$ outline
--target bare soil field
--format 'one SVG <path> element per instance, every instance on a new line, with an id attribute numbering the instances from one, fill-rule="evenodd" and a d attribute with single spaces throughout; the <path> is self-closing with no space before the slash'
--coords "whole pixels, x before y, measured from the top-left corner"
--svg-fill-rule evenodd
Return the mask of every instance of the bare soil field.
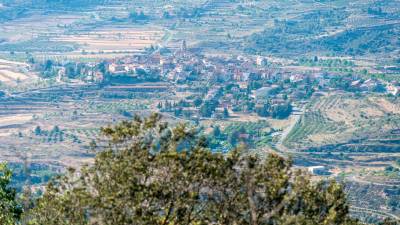
<path id="1" fill-rule="evenodd" d="M 37 76 L 29 71 L 29 65 L 24 63 L 17 62 L 5 60 L 0 60 L 0 82 L 2 82 L 9 85 L 16 85 L 20 82 L 37 78 Z"/>
<path id="2" fill-rule="evenodd" d="M 81 13 L 70 13 L 66 14 L 56 14 L 50 15 L 36 14 L 7 22 L 0 25 L 0 29 L 1 37 L 6 39 L 10 43 L 14 43 L 22 41 L 27 41 L 40 36 L 47 36 L 53 34 L 63 33 L 69 26 L 83 19 L 89 18 L 89 15 Z"/>
<path id="3" fill-rule="evenodd" d="M 30 154 L 29 160 L 33 163 L 43 163 L 59 167 L 79 166 L 92 161 L 94 153 L 90 151 L 90 141 L 97 140 L 100 134 L 99 128 L 124 120 L 135 114 L 146 115 L 153 102 L 146 98 L 128 99 L 117 100 L 99 97 L 103 91 L 96 86 L 77 85 L 62 85 L 39 89 L 35 91 L 22 92 L 15 96 L 2 98 L 0 102 L 0 135 L 1 139 L 0 152 L 0 161 L 21 162 L 20 150 Z M 85 91 L 85 100 L 78 100 L 74 95 L 78 91 Z M 55 101 L 46 101 L 47 97 L 55 95 L 61 97 Z M 127 112 L 124 116 L 122 112 Z"/>
<path id="4" fill-rule="evenodd" d="M 65 42 L 69 42 L 80 45 L 78 51 L 95 52 L 103 52 L 108 53 L 124 51 L 135 51 L 142 50 L 147 47 L 154 45 L 160 40 L 164 33 L 155 27 L 153 31 L 151 28 L 130 27 L 128 26 L 126 27 L 114 27 L 104 28 L 97 30 L 81 34 L 67 34 L 54 37 L 50 39 L 54 41 Z"/>

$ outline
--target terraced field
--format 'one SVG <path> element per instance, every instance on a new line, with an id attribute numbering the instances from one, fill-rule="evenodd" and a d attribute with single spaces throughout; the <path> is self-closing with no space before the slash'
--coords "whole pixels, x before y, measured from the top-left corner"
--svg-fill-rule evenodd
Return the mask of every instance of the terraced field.
<path id="1" fill-rule="evenodd" d="M 399 128 L 400 120 L 400 113 L 399 100 L 394 99 L 390 99 L 385 96 L 357 96 L 337 93 L 319 98 L 313 99 L 307 108 L 304 114 L 296 125 L 283 142 L 288 148 L 303 149 L 347 143 L 355 145 L 361 149 L 367 145 L 372 146 L 379 143 L 372 140 L 378 140 L 381 145 L 383 139 L 375 134 L 387 134 Z M 392 141 L 399 137 L 387 137 L 393 142 L 387 141 L 394 149 L 396 146 L 396 142 Z M 369 139 L 367 143 L 363 143 L 359 140 Z"/>
<path id="2" fill-rule="evenodd" d="M 24 63 L 10 61 L 6 60 L 1 60 L 0 58 L 0 82 L 10 85 L 14 86 L 22 82 L 27 80 L 31 80 L 37 77 L 36 75 L 30 72 L 29 71 L 29 65 Z"/>

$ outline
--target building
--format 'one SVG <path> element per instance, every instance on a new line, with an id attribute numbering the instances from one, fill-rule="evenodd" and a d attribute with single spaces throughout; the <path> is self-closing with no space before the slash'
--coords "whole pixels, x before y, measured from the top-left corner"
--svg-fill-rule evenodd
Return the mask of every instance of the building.
<path id="1" fill-rule="evenodd" d="M 108 70 L 112 73 L 119 73 L 126 72 L 126 70 L 125 65 L 119 65 L 117 64 L 113 63 L 109 65 Z"/>
<path id="2" fill-rule="evenodd" d="M 303 75 L 299 74 L 293 74 L 295 75 L 291 75 L 290 78 L 289 76 L 290 82 L 295 83 L 297 83 L 303 81 L 304 77 Z"/>
<path id="3" fill-rule="evenodd" d="M 65 67 L 61 67 L 58 71 L 56 80 L 57 82 L 61 82 L 65 80 L 66 75 L 66 71 Z"/>
<path id="4" fill-rule="evenodd" d="M 325 175 L 329 172 L 328 171 L 325 166 L 313 166 L 306 168 L 309 170 L 307 171 L 314 175 Z"/>
<path id="5" fill-rule="evenodd" d="M 266 66 L 267 64 L 267 59 L 264 57 L 258 56 L 256 60 L 257 67 L 258 66 Z"/>
<path id="6" fill-rule="evenodd" d="M 363 82 L 360 86 L 361 91 L 373 91 L 377 88 L 378 84 L 378 82 L 376 80 L 372 79 L 367 79 L 367 80 Z"/>
<path id="7" fill-rule="evenodd" d="M 396 96 L 400 94 L 400 86 L 396 86 L 392 84 L 388 84 L 386 87 L 388 93 L 394 95 L 392 96 Z"/>

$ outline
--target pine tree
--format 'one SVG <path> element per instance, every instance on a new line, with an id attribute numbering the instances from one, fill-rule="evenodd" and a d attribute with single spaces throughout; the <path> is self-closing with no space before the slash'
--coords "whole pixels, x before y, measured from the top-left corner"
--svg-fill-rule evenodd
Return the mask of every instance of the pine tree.
<path id="1" fill-rule="evenodd" d="M 160 115 L 155 114 L 147 118 L 135 117 L 133 121 L 125 121 L 113 127 L 102 128 L 102 132 L 110 143 L 110 148 L 97 154 L 94 165 L 84 167 L 78 172 L 72 169 L 67 174 L 52 182 L 47 186 L 45 194 L 38 201 L 35 208 L 25 215 L 34 224 L 154 224 L 328 224 L 359 224 L 349 217 L 346 199 L 342 186 L 333 181 L 325 182 L 312 182 L 309 177 L 299 170 L 293 170 L 291 161 L 275 154 L 270 155 L 264 160 L 244 150 L 236 149 L 226 155 L 211 152 L 207 147 L 207 142 L 198 132 L 198 128 L 182 124 L 172 127 L 161 121 Z"/>
<path id="2" fill-rule="evenodd" d="M 16 198 L 16 190 L 10 187 L 10 185 L 12 174 L 11 170 L 7 166 L 6 164 L 2 163 L 0 166 L 0 224 L 5 225 L 14 225 L 19 218 L 22 212 L 22 207 L 17 203 Z"/>

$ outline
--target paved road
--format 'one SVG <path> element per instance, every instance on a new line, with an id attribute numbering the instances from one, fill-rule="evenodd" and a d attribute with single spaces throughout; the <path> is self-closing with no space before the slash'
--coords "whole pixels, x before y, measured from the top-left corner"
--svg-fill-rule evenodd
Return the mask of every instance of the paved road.
<path id="1" fill-rule="evenodd" d="M 286 139 L 289 134 L 294 128 L 301 118 L 304 113 L 304 106 L 300 111 L 300 113 L 291 116 L 294 118 L 294 121 L 283 131 L 281 136 L 277 144 L 276 143 L 276 148 L 280 151 L 286 153 L 297 153 L 296 151 L 290 150 L 285 146 L 283 145 L 283 141 Z"/>

